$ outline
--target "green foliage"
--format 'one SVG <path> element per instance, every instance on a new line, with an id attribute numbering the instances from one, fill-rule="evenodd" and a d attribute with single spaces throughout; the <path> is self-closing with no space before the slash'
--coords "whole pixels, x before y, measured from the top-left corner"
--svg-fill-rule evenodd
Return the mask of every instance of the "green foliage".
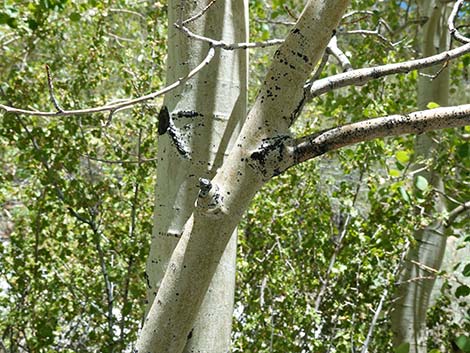
<path id="1" fill-rule="evenodd" d="M 155 167 L 154 162 L 128 163 L 106 163 L 98 160 L 135 161 L 154 158 L 156 151 L 156 108 L 149 105 L 116 114 L 112 117 L 101 115 L 65 118 L 47 118 L 19 117 L 2 113 L 0 129 L 0 146 L 3 164 L 1 173 L 0 200 L 3 210 L 0 220 L 8 219 L 12 226 L 0 233 L 9 240 L 0 244 L 0 280 L 7 286 L 0 291 L 0 336 L 10 351 L 47 352 L 100 352 L 123 351 L 134 339 L 142 318 L 145 296 L 144 267 L 152 226 L 151 221 Z M 163 86 L 164 39 L 166 32 L 166 12 L 164 6 L 156 1 L 151 7 L 144 4 L 131 6 L 125 1 L 114 2 L 111 7 L 97 1 L 50 1 L 42 0 L 4 5 L 0 10 L 0 38 L 12 38 L 11 43 L 0 41 L 0 100 L 14 106 L 48 110 L 53 109 L 48 92 L 44 64 L 50 65 L 58 102 L 65 108 L 83 108 L 130 96 L 137 96 Z M 3 20 L 7 15 L 15 20 Z"/>
<path id="2" fill-rule="evenodd" d="M 394 349 L 394 352 L 397 353 L 409 353 L 410 349 L 410 343 L 406 342 L 404 343 L 401 344 L 401 345 Z"/>

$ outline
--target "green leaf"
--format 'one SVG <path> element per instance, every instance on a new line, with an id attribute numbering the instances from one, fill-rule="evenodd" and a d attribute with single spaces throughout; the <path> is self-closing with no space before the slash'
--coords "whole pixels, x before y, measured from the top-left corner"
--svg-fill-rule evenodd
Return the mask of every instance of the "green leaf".
<path id="1" fill-rule="evenodd" d="M 389 171 L 389 175 L 393 177 L 397 177 L 401 176 L 401 172 L 399 170 L 395 169 L 390 169 Z"/>
<path id="2" fill-rule="evenodd" d="M 410 202 L 410 199 L 408 193 L 404 187 L 402 186 L 400 186 L 399 189 L 399 191 L 402 197 L 406 202 Z"/>
<path id="3" fill-rule="evenodd" d="M 397 353 L 409 353 L 410 349 L 410 344 L 408 342 L 404 342 L 399 346 L 395 348 L 394 352 Z"/>
<path id="4" fill-rule="evenodd" d="M 400 163 L 405 164 L 409 161 L 410 157 L 410 155 L 409 151 L 401 150 L 403 151 L 397 151 L 395 154 L 396 159 L 400 162 Z"/>
<path id="5" fill-rule="evenodd" d="M 428 183 L 427 179 L 420 175 L 416 178 L 415 184 L 418 189 L 422 191 L 425 191 L 428 187 Z"/>
<path id="6" fill-rule="evenodd" d="M 470 277 L 470 264 L 467 264 L 464 269 L 463 272 L 462 272 L 465 277 Z"/>
<path id="7" fill-rule="evenodd" d="M 455 294 L 457 298 L 464 297 L 470 295 L 470 287 L 469 287 L 465 285 L 461 285 L 456 289 Z"/>
<path id="8" fill-rule="evenodd" d="M 71 21 L 76 22 L 80 21 L 81 17 L 80 13 L 76 12 L 73 12 L 69 17 Z"/>
<path id="9" fill-rule="evenodd" d="M 10 16 L 9 16 L 5 13 L 4 12 L 0 12 L 0 25 L 2 24 L 6 24 L 7 22 L 10 18 Z"/>
<path id="10" fill-rule="evenodd" d="M 465 353 L 470 352 L 470 338 L 464 335 L 460 335 L 455 341 L 456 345 Z"/>
<path id="11" fill-rule="evenodd" d="M 441 353 L 441 351 L 437 349 L 432 349 L 432 350 L 428 352 L 430 353 Z"/>
<path id="12" fill-rule="evenodd" d="M 427 108 L 430 109 L 434 109 L 440 107 L 440 105 L 434 102 L 430 102 L 427 104 Z"/>

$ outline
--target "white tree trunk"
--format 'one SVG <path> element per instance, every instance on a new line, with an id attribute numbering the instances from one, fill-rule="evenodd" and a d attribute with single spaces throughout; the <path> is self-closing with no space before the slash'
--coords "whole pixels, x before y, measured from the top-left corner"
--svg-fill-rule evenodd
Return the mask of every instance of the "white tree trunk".
<path id="1" fill-rule="evenodd" d="M 199 189 L 199 178 L 212 179 L 237 137 L 246 115 L 247 91 L 247 51 L 218 51 L 212 63 L 194 78 L 178 89 L 165 96 L 164 104 L 171 118 L 167 131 L 160 136 L 158 143 L 158 165 L 153 237 L 146 269 L 149 309 L 154 300 L 174 249 L 183 231 L 183 227 L 193 212 Z M 235 230 L 220 261 L 197 318 L 188 335 L 185 352 L 221 353 L 229 351 L 232 319 L 235 280 L 236 234 Z M 186 19 L 200 12 L 210 1 L 189 2 L 174 0 L 169 2 L 169 18 L 167 82 L 171 83 L 184 76 L 207 55 L 208 46 L 190 39 L 173 26 L 181 16 Z M 219 0 L 209 8 L 206 14 L 188 25 L 195 33 L 229 42 L 247 42 L 247 1 Z M 183 145 L 175 147 L 175 138 Z M 181 9 L 183 2 L 187 7 Z M 165 119 L 163 111 L 160 118 Z"/>
<path id="2" fill-rule="evenodd" d="M 185 225 L 184 230 L 171 258 L 155 299 L 147 316 L 136 347 L 136 352 L 155 353 L 159 352 L 178 353 L 182 352 L 193 327 L 194 321 L 218 264 L 232 233 L 255 193 L 278 171 L 272 168 L 279 162 L 279 153 L 283 153 L 274 141 L 281 141 L 289 132 L 289 127 L 296 118 L 305 98 L 304 83 L 321 57 L 348 4 L 348 0 L 334 0 L 326 2 L 318 0 L 309 0 L 298 22 L 276 53 L 259 94 L 250 112 L 234 147 L 212 181 L 201 179 L 199 194 L 195 211 Z"/>
<path id="3" fill-rule="evenodd" d="M 410 344 L 410 353 L 427 353 L 426 315 L 430 302 L 432 290 L 435 282 L 435 274 L 427 271 L 426 267 L 439 270 L 441 266 L 446 246 L 447 239 L 444 234 L 444 223 L 438 220 L 427 227 L 416 231 L 415 235 L 416 243 L 409 249 L 404 267 L 399 279 L 400 283 L 397 293 L 397 298 L 392 316 L 392 327 L 396 347 L 406 342 Z M 449 12 L 446 5 L 442 1 L 434 0 L 425 0 L 420 3 L 421 10 L 428 19 L 422 31 L 422 51 L 424 56 L 433 55 L 439 52 L 447 50 L 449 43 L 449 34 L 446 23 Z M 420 76 L 418 83 L 418 105 L 419 109 L 425 109 L 429 102 L 435 102 L 442 106 L 448 106 L 449 86 L 449 69 L 446 68 L 440 72 L 439 76 L 432 80 L 428 77 Z M 430 214 L 435 216 L 436 220 L 446 209 L 446 202 L 442 195 L 444 188 L 442 178 L 438 173 L 429 168 L 417 174 L 426 178 L 431 186 L 439 192 L 433 192 L 432 207 L 426 211 Z M 416 136 L 415 153 L 417 159 L 430 159 L 437 153 L 438 145 L 432 137 L 433 132 Z M 438 66 L 422 71 L 426 74 L 433 75 L 443 67 Z M 424 167 L 418 164 L 415 169 Z"/>

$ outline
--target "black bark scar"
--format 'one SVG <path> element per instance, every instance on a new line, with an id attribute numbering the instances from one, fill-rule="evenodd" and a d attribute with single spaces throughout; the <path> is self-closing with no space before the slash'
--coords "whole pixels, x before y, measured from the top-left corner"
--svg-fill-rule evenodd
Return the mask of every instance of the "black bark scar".
<path id="1" fill-rule="evenodd" d="M 168 109 L 166 106 L 163 106 L 159 113 L 158 118 L 158 135 L 162 135 L 166 133 L 170 125 L 170 117 Z"/>
<path id="2" fill-rule="evenodd" d="M 170 138 L 174 144 L 179 154 L 184 157 L 188 159 L 190 153 L 187 146 L 185 144 L 181 135 L 176 127 L 173 123 L 167 107 L 163 106 L 159 113 L 158 118 L 158 135 L 162 135 L 168 132 Z"/>

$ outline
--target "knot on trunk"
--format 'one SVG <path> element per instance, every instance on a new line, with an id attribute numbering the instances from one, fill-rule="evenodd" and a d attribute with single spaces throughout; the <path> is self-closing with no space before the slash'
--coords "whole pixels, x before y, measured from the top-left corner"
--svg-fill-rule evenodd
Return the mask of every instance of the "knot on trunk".
<path id="1" fill-rule="evenodd" d="M 228 213 L 224 205 L 224 197 L 220 191 L 219 187 L 211 182 L 212 181 L 204 178 L 199 178 L 199 190 L 198 198 L 196 204 L 196 210 L 212 217 L 218 217 L 222 215 Z"/>

